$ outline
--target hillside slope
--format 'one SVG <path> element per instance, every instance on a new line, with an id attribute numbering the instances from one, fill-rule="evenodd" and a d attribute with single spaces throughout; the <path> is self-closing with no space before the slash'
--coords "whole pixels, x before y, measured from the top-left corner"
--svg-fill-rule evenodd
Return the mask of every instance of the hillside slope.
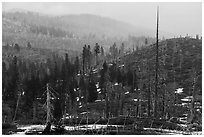
<path id="1" fill-rule="evenodd" d="M 34 25 L 42 25 L 44 26 L 58 28 L 66 31 L 67 32 L 72 33 L 77 36 L 82 37 L 88 35 L 96 35 L 96 37 L 121 37 L 128 36 L 128 34 L 133 34 L 137 36 L 145 35 L 149 35 L 152 34 L 152 30 L 150 30 L 142 28 L 137 28 L 134 26 L 130 25 L 130 24 L 115 20 L 106 17 L 102 17 L 88 14 L 76 15 L 57 16 L 52 17 L 31 12 L 23 13 L 25 12 L 13 12 L 15 13 L 4 12 L 3 14 L 3 18 L 5 18 L 9 19 L 13 21 L 19 21 L 25 24 Z"/>
<path id="2" fill-rule="evenodd" d="M 162 95 L 163 90 L 163 84 L 171 86 L 174 85 L 171 92 L 175 91 L 175 89 L 180 88 L 184 88 L 185 95 L 192 95 L 194 91 L 198 94 L 202 93 L 202 55 L 202 41 L 200 40 L 189 38 L 175 38 L 173 39 L 168 39 L 164 41 L 159 42 L 159 81 L 160 95 Z M 153 92 L 154 90 L 155 67 L 156 45 L 152 45 L 149 47 L 142 48 L 126 56 L 121 58 L 121 62 L 125 64 L 127 70 L 135 70 L 136 74 L 141 81 L 138 83 L 138 86 L 143 87 L 143 84 L 147 85 L 149 77 L 151 79 L 152 87 Z"/>
<path id="3" fill-rule="evenodd" d="M 125 41 L 127 41 L 126 48 L 132 48 L 133 44 L 134 43 L 128 42 L 130 37 L 145 36 L 152 41 L 152 38 L 147 36 L 151 36 L 154 32 L 150 30 L 136 27 L 126 23 L 114 20 L 109 18 L 92 15 L 85 14 L 81 15 L 54 16 L 49 16 L 31 12 L 3 12 L 2 17 L 2 28 L 3 32 L 2 39 L 4 43 L 17 43 L 21 46 L 26 46 L 27 41 L 31 42 L 34 47 L 47 48 L 52 48 L 74 50 L 79 50 L 85 44 L 90 44 L 92 48 L 96 42 L 108 49 L 111 44 L 112 46 L 114 42 L 120 44 Z M 144 38 L 137 38 L 143 41 L 144 41 Z M 139 43 L 135 42 L 134 44 Z"/>

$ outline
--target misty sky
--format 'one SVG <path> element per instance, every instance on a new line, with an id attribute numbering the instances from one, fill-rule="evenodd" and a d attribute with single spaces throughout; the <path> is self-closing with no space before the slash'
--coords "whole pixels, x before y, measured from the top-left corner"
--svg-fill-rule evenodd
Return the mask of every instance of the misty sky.
<path id="1" fill-rule="evenodd" d="M 159 29 L 168 32 L 175 34 L 177 36 L 181 35 L 185 36 L 187 33 L 192 36 L 194 36 L 197 34 L 202 35 L 202 3 L 196 3 L 190 2 L 180 3 L 176 2 L 172 3 L 152 3 L 148 2 L 142 3 L 134 2 L 136 3 L 104 3 L 106 2 L 101 3 L 97 2 L 98 3 L 87 3 L 89 2 L 81 3 L 78 2 L 76 3 L 29 3 L 31 2 L 25 3 L 21 3 L 2 3 L 2 10 L 22 9 L 53 15 L 77 14 L 93 14 L 111 18 L 129 23 L 138 26 L 150 29 L 155 29 L 156 25 L 156 11 L 157 5 L 159 6 L 160 20 Z"/>

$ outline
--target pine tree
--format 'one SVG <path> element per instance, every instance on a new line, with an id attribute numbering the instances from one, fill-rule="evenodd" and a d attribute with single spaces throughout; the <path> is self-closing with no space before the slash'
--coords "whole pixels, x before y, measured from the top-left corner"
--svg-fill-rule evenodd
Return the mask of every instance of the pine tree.
<path id="1" fill-rule="evenodd" d="M 94 50 L 96 58 L 96 66 L 98 63 L 98 55 L 100 52 L 100 47 L 98 43 L 97 42 L 94 48 Z"/>
<path id="2" fill-rule="evenodd" d="M 90 69 L 91 67 L 91 57 L 92 55 L 90 45 L 88 45 L 87 50 L 87 69 Z"/>
<path id="3" fill-rule="evenodd" d="M 87 52 L 86 44 L 83 48 L 82 55 L 82 64 L 83 74 L 85 74 L 85 67 L 87 55 L 87 54 L 86 50 Z"/>
<path id="4" fill-rule="evenodd" d="M 101 88 L 102 89 L 105 100 L 105 110 L 106 118 L 110 117 L 109 116 L 109 103 L 108 99 L 109 101 L 108 93 L 109 91 L 108 90 L 110 87 L 109 88 L 110 84 L 110 79 L 107 63 L 105 62 L 104 61 L 103 68 L 101 71 L 101 77 L 99 83 L 99 85 Z"/>
<path id="5" fill-rule="evenodd" d="M 79 58 L 80 57 L 76 56 L 74 64 L 75 68 L 75 73 L 78 74 L 79 72 L 80 66 L 79 62 Z"/>
<path id="6" fill-rule="evenodd" d="M 96 85 L 92 77 L 88 84 L 88 93 L 89 91 L 88 96 L 88 102 L 90 103 L 94 102 L 97 98 L 97 90 Z"/>
<path id="7" fill-rule="evenodd" d="M 103 58 L 104 54 L 104 49 L 102 45 L 100 51 L 101 51 L 101 55 Z"/>

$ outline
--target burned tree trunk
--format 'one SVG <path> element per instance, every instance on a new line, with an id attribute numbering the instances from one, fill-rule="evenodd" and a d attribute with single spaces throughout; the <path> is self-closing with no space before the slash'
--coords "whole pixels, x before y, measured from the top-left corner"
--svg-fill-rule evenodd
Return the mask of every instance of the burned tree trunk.
<path id="1" fill-rule="evenodd" d="M 157 26 L 156 41 L 156 61 L 155 76 L 155 96 L 154 111 L 154 117 L 157 118 L 158 116 L 157 111 L 159 110 L 157 109 L 158 103 L 158 88 L 157 90 L 158 86 L 158 67 L 159 63 L 157 62 L 159 62 L 158 57 L 158 26 L 159 16 L 158 18 L 159 13 L 159 9 L 157 6 Z"/>

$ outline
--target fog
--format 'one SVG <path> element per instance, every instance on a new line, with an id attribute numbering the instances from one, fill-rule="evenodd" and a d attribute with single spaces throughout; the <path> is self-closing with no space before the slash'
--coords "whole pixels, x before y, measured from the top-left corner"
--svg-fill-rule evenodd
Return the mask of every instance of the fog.
<path id="1" fill-rule="evenodd" d="M 179 3 L 178 2 L 170 3 L 165 2 L 163 3 L 152 3 L 148 2 L 142 3 L 110 3 L 105 2 L 101 3 L 98 2 L 94 3 L 87 2 L 83 3 L 82 2 L 72 3 L 47 3 L 49 2 L 41 3 L 30 3 L 32 2 L 24 3 L 26 2 L 20 3 L 21 2 L 15 3 L 7 3 L 3 2 L 2 7 L 3 11 L 12 11 L 21 10 L 32 11 L 52 15 L 56 15 L 79 14 L 93 14 L 111 18 L 132 24 L 138 26 L 145 28 L 152 29 L 156 29 L 156 9 L 158 5 L 159 7 L 160 21 L 159 25 L 159 29 L 168 32 L 175 34 L 176 37 L 180 35 L 184 36 L 187 34 L 191 36 L 195 36 L 197 34 L 202 35 L 202 3 L 195 3 L 191 2 Z"/>

